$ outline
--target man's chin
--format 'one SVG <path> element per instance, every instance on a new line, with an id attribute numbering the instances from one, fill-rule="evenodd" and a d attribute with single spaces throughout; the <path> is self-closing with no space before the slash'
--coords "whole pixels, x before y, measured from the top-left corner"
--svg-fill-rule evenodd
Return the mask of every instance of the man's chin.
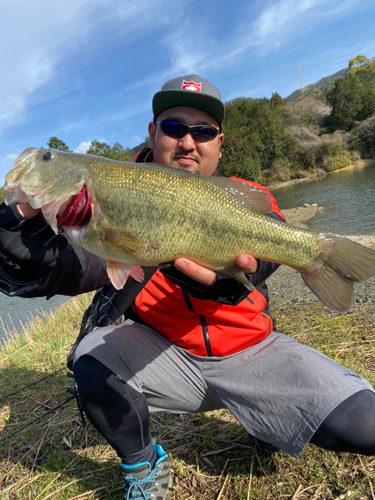
<path id="1" fill-rule="evenodd" d="M 187 163 L 175 161 L 171 164 L 176 168 L 177 168 L 192 172 L 193 173 L 199 173 L 199 165 L 198 167 L 197 163 Z"/>

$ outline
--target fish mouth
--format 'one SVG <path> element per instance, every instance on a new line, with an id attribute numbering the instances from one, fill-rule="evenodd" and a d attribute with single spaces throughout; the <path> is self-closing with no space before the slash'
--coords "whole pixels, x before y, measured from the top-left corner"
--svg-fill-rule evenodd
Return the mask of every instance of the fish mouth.
<path id="1" fill-rule="evenodd" d="M 92 206 L 85 184 L 78 193 L 70 197 L 60 208 L 56 218 L 57 224 L 67 227 L 73 227 L 77 226 L 82 227 L 86 225 L 90 222 L 92 215 Z"/>

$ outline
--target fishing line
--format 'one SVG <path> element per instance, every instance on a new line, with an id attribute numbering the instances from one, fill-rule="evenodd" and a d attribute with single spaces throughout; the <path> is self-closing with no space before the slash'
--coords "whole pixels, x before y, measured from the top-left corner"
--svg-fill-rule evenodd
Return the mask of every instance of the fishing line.
<path id="1" fill-rule="evenodd" d="M 8 438 L 20 432 L 37 421 L 46 416 L 52 412 L 55 411 L 61 407 L 66 404 L 72 399 L 76 397 L 76 396 L 77 395 L 73 394 L 70 396 L 64 401 L 51 408 L 42 414 L 36 417 L 35 418 L 19 427 L 2 438 L 0 438 L 0 442 L 4 441 Z"/>
<path id="2" fill-rule="evenodd" d="M 71 394 L 65 401 L 59 403 L 33 419 L 17 428 L 0 439 L 0 443 L 4 441 L 10 437 L 20 432 L 24 429 L 65 405 L 74 398 L 76 401 L 79 412 L 83 426 L 86 424 L 83 409 L 80 403 L 78 395 L 78 387 L 75 382 L 73 388 L 68 388 L 67 392 Z M 19 392 L 25 388 L 61 371 L 67 368 L 63 367 L 53 373 L 43 377 L 14 393 Z M 67 376 L 74 379 L 74 375 L 68 372 Z"/>
<path id="3" fill-rule="evenodd" d="M 57 370 L 38 379 L 24 386 L 5 395 L 1 397 L 0 398 L 0 402 L 1 402 L 8 398 L 21 392 L 27 388 L 32 386 L 42 381 L 43 380 L 48 378 L 66 369 L 66 367 L 62 367 L 62 368 Z"/>

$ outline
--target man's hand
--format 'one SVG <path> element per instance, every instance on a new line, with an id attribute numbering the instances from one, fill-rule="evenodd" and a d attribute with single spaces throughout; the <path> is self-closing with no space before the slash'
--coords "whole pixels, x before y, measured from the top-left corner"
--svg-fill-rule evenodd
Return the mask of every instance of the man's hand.
<path id="1" fill-rule="evenodd" d="M 197 281 L 207 286 L 213 285 L 217 280 L 216 272 L 200 265 L 189 259 L 185 258 L 179 258 L 174 261 L 175 268 Z M 258 270 L 258 261 L 252 256 L 248 254 L 240 254 L 236 260 L 237 265 L 243 270 L 245 274 L 254 273 Z"/>
<path id="2" fill-rule="evenodd" d="M 55 266 L 59 254 L 66 248 L 68 241 L 64 236 L 55 234 L 38 212 L 26 204 L 19 205 L 13 204 L 6 206 L 3 202 L 0 206 L 0 267 L 8 277 L 21 282 L 31 282 L 44 276 Z"/>
<path id="3" fill-rule="evenodd" d="M 19 203 L 18 205 L 17 203 L 17 209 L 21 215 L 27 219 L 35 217 L 39 212 L 40 214 L 40 209 L 34 209 L 28 204 L 23 204 Z"/>

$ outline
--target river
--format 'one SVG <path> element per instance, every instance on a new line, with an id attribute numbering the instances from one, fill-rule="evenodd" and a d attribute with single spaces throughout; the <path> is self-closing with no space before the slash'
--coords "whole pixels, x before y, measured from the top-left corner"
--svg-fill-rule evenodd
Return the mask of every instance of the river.
<path id="1" fill-rule="evenodd" d="M 343 170 L 329 175 L 322 179 L 316 179 L 283 186 L 271 189 L 281 209 L 285 209 L 302 206 L 306 203 L 316 203 L 323 208 L 313 219 L 307 221 L 308 227 L 313 230 L 328 231 L 343 235 L 375 234 L 375 162 L 362 169 Z"/>
<path id="2" fill-rule="evenodd" d="M 375 164 L 360 170 L 346 170 L 329 175 L 325 178 L 312 180 L 271 189 L 281 209 L 291 208 L 304 205 L 304 203 L 316 203 L 323 208 L 314 218 L 306 223 L 312 230 L 329 231 L 344 235 L 367 234 L 375 234 Z M 24 324 L 30 319 L 37 316 L 43 316 L 43 311 L 54 309 L 66 301 L 67 297 L 55 297 L 47 301 L 43 298 L 25 299 L 8 297 L 0 293 L 0 339 L 5 336 L 4 329 L 22 331 L 21 322 Z"/>
<path id="3" fill-rule="evenodd" d="M 29 321 L 39 317 L 44 317 L 44 311 L 52 311 L 65 302 L 70 299 L 62 296 L 56 296 L 47 301 L 45 298 L 40 298 L 24 299 L 17 297 L 9 297 L 1 293 L 0 294 L 0 349 L 1 347 L 1 339 L 6 338 L 7 333 L 22 332 L 22 325 L 26 326 Z"/>

